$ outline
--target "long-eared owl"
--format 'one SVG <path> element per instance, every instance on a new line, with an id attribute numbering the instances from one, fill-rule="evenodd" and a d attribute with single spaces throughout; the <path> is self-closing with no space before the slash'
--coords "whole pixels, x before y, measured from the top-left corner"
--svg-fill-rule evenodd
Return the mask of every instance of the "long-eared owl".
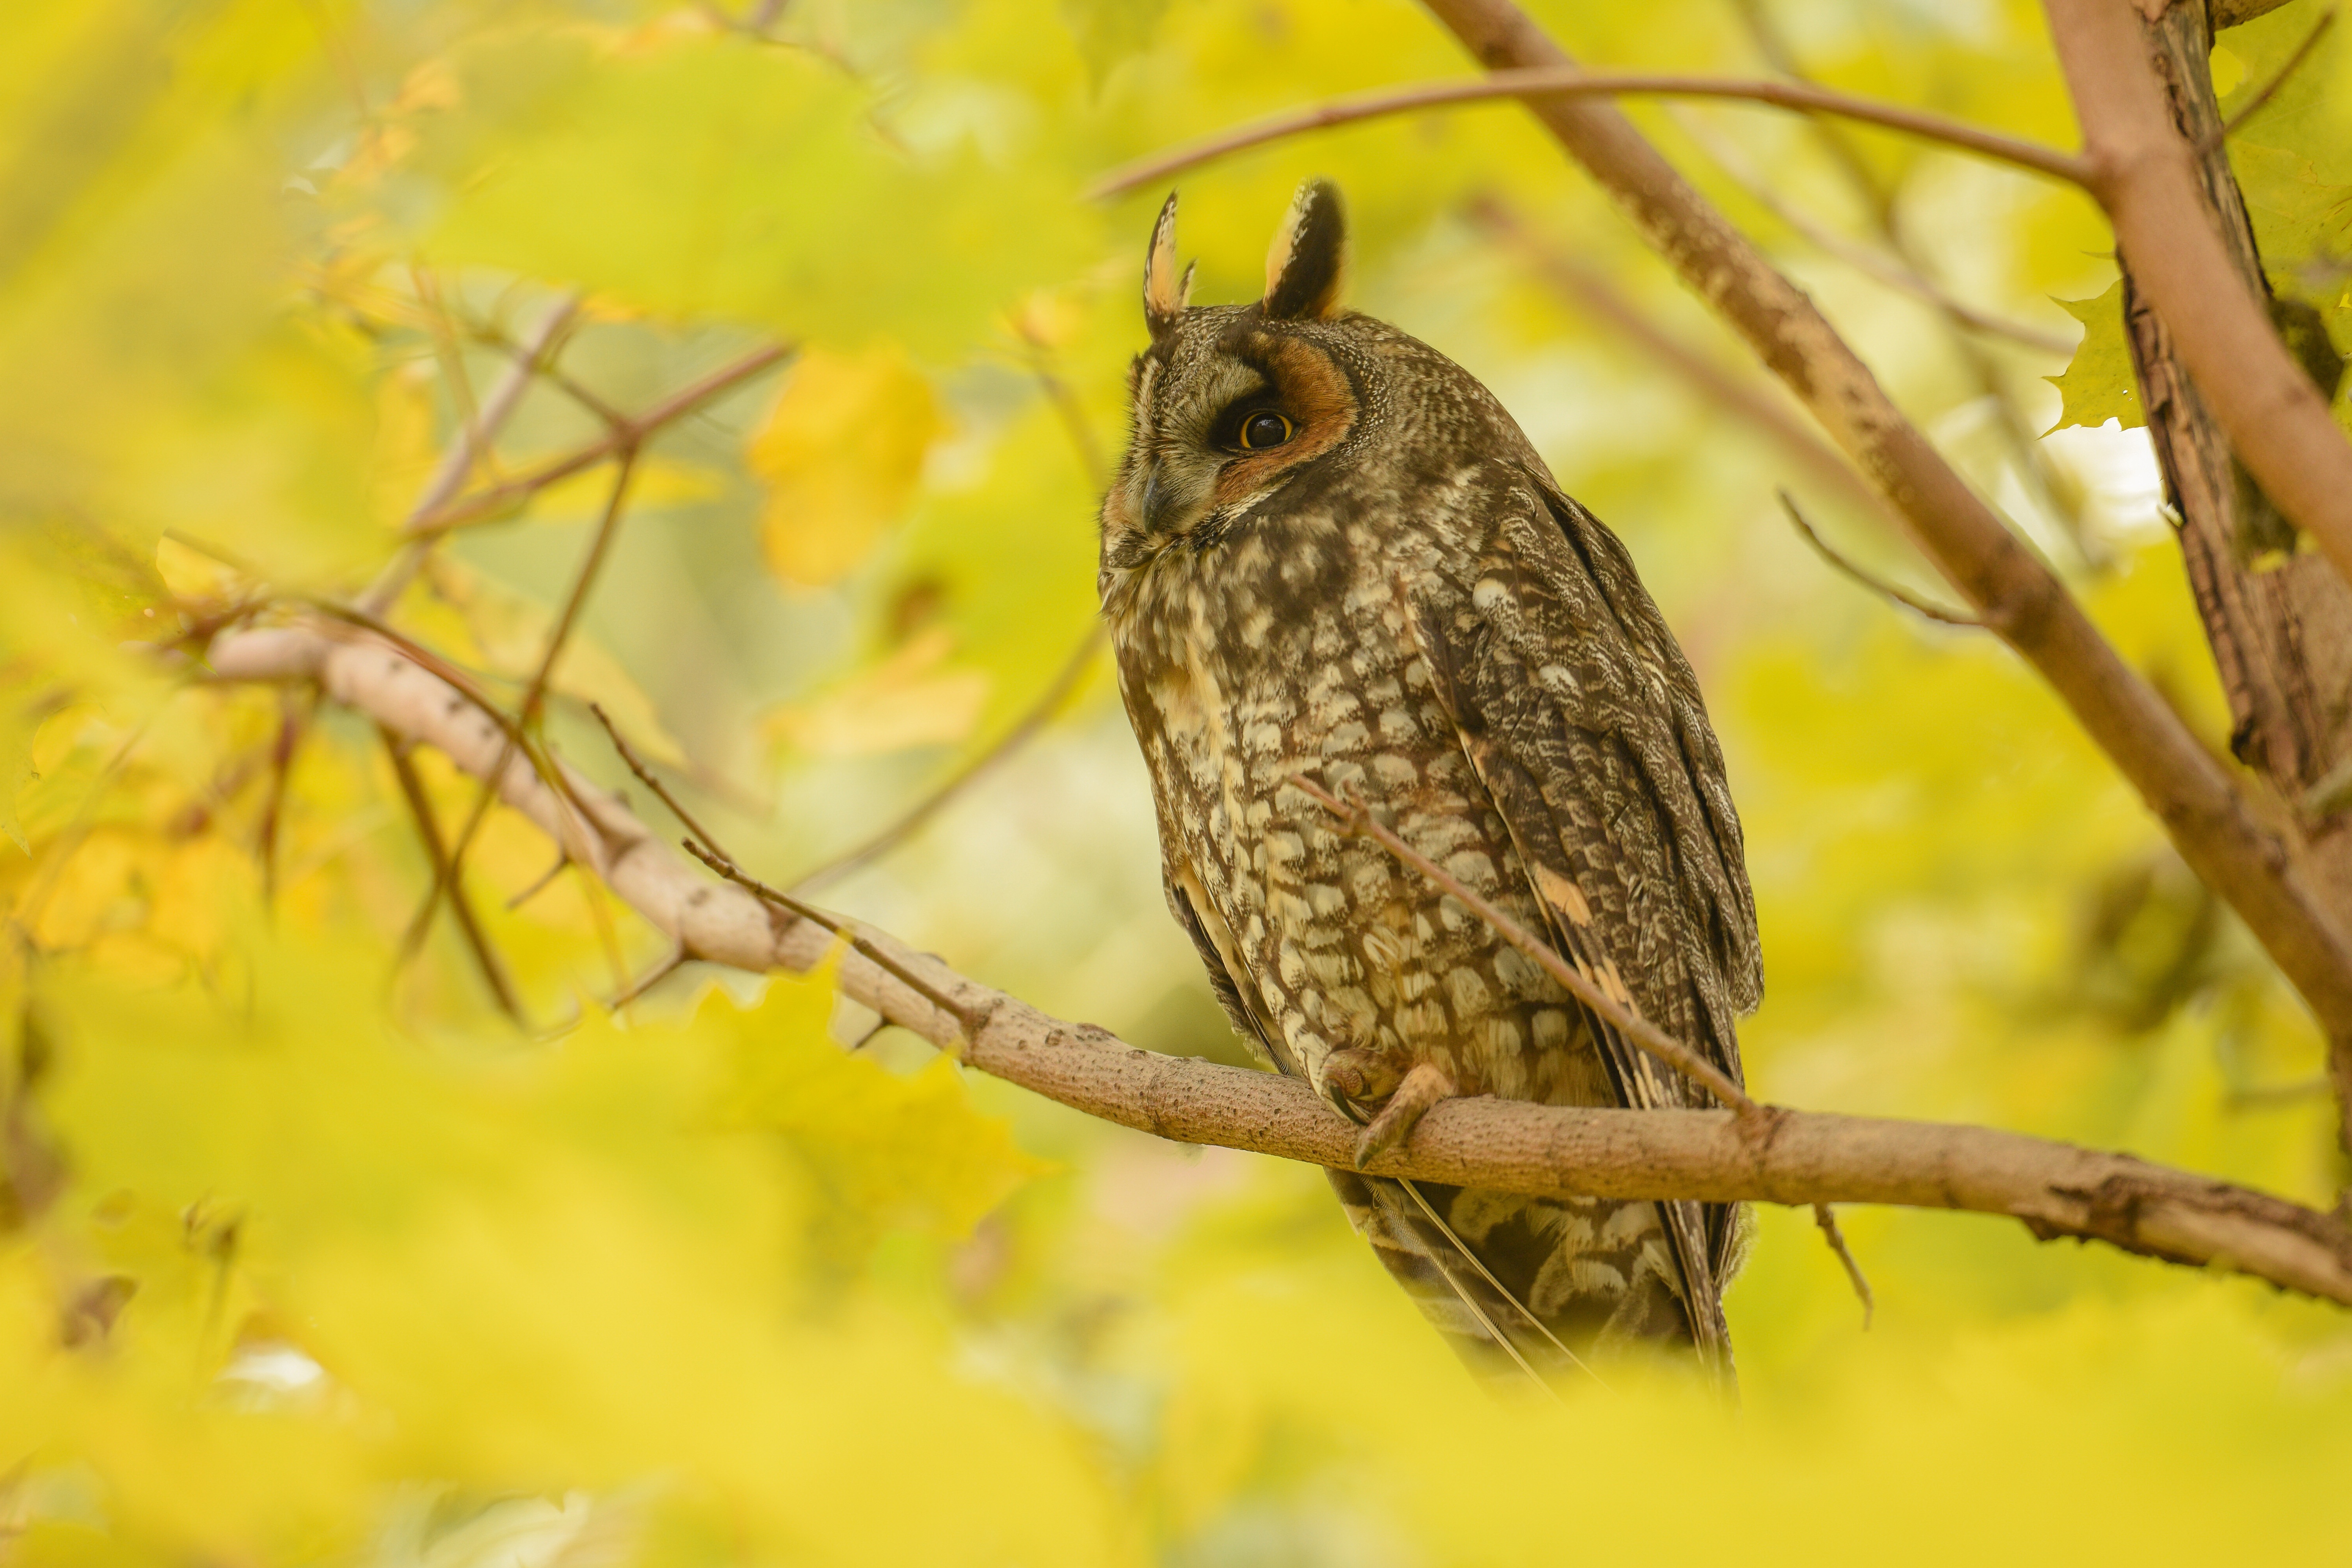
<path id="1" fill-rule="evenodd" d="M 1467 909 L 1293 786 L 1301 775 L 1363 801 L 1377 819 L 1738 1079 L 1735 1020 L 1760 998 L 1761 963 L 1739 826 L 1696 678 L 1615 536 L 1560 489 L 1510 416 L 1472 374 L 1402 331 L 1339 307 L 1345 227 L 1336 190 L 1305 185 L 1273 242 L 1264 298 L 1243 306 L 1189 306 L 1191 269 L 1178 277 L 1172 195 L 1150 237 L 1143 297 L 1150 342 L 1131 372 L 1131 442 L 1101 511 L 1100 588 L 1127 708 L 1154 784 L 1167 896 L 1234 1024 L 1265 1058 L 1366 1128 L 1359 1162 L 1397 1140 L 1439 1098 L 1485 1094 L 1560 1105 L 1691 1106 L 1702 1094 L 1634 1048 Z M 1687 1202 L 1557 1201 L 1333 1171 L 1341 1201 L 1380 1257 L 1475 1369 L 1549 1377 L 1614 1344 L 1681 1343 L 1728 1373 L 1721 1289 L 1740 1242 L 1738 1210 Z"/>

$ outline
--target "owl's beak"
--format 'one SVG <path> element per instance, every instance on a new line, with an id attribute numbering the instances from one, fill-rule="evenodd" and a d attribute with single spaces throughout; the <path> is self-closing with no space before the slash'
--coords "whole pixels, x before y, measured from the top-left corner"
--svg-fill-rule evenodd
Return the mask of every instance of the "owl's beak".
<path id="1" fill-rule="evenodd" d="M 1197 524 L 1209 501 L 1207 479 L 1183 464 L 1161 458 L 1151 460 L 1144 468 L 1139 491 L 1132 491 L 1135 513 L 1147 538 L 1173 538 Z"/>
<path id="2" fill-rule="evenodd" d="M 1155 462 L 1147 470 L 1138 509 L 1146 535 L 1158 535 L 1171 531 L 1171 515 L 1178 503 L 1180 488 L 1167 482 L 1159 465 Z"/>

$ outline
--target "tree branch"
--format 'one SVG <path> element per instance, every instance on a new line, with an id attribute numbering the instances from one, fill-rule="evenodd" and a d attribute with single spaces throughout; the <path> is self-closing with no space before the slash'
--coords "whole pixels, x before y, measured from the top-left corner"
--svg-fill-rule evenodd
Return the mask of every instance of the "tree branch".
<path id="1" fill-rule="evenodd" d="M 1892 403 L 1865 365 L 1806 297 L 1674 170 L 1612 104 L 1553 97 L 1531 100 L 1528 107 L 1603 186 L 1689 286 L 1733 324 L 1894 503 L 1916 542 L 1986 625 L 2036 668 L 2163 824 L 2185 860 L 2237 910 L 2334 1038 L 2352 1038 L 2352 949 L 2299 868 L 2257 819 L 2230 777 L 2158 695 L 2107 643 L 2047 566 L 2021 544 Z M 1566 55 L 1508 0 L 1423 0 L 1481 62 L 1495 69 L 1563 66 Z"/>
<path id="2" fill-rule="evenodd" d="M 1509 206 L 1493 195 L 1481 195 L 1467 205 L 1466 215 L 1474 225 L 1517 251 L 1541 281 L 1564 299 L 1630 340 L 1654 362 L 1675 371 L 1697 392 L 1772 439 L 1789 456 L 1850 502 L 1899 524 L 1900 519 L 1889 513 L 1885 498 L 1855 470 L 1846 458 L 1824 442 L 1769 388 L 1738 379 L 1697 350 L 1661 329 L 1637 308 L 1604 275 L 1559 247 L 1541 242 Z"/>
<path id="3" fill-rule="evenodd" d="M 793 354 L 795 344 L 773 344 L 751 353 L 702 378 L 578 449 L 469 496 L 456 499 L 411 519 L 405 531 L 413 538 L 433 537 L 454 529 L 497 520 L 551 485 L 588 468 L 625 450 L 641 447 L 656 431 Z"/>
<path id="4" fill-rule="evenodd" d="M 1969 306 L 1927 276 L 1909 255 L 1847 238 L 1781 195 L 1733 143 L 1691 110 L 1675 114 L 1684 131 L 1747 195 L 1812 246 L 1876 281 L 1931 306 L 1951 324 L 1975 332 L 2000 337 L 2062 360 L 2070 357 L 2075 345 L 2073 340 Z M 1889 205 L 1888 200 L 1874 184 L 1862 194 L 1878 209 Z M 1884 234 L 1891 247 L 1899 244 L 1899 237 L 1890 229 Z M 1866 177 L 1867 170 L 1854 170 L 1853 178 Z"/>
<path id="5" fill-rule="evenodd" d="M 888 961 L 838 951 L 833 932 L 730 885 L 703 880 L 613 795 L 565 766 L 560 791 L 506 750 L 499 721 L 373 634 L 326 620 L 229 633 L 215 643 L 210 661 L 222 679 L 306 681 L 411 742 L 441 747 L 461 769 L 493 781 L 502 799 L 562 844 L 578 844 L 590 870 L 688 954 L 746 970 L 809 973 L 834 957 L 842 993 L 981 1069 L 1088 1114 L 1160 1136 L 1348 1168 L 1359 1130 L 1321 1102 L 1304 1081 L 1139 1050 L 1091 1026 L 1061 1022 L 863 926 L 859 942 Z M 1566 1109 L 1484 1099 L 1440 1103 L 1402 1144 L 1370 1162 L 1371 1173 L 1559 1197 L 1587 1195 L 1786 1204 L 1874 1203 L 2008 1215 L 2044 1239 L 2069 1235 L 2174 1262 L 2233 1269 L 2319 1298 L 2352 1306 L 2352 1232 L 2323 1215 L 2271 1195 L 2113 1154 L 1995 1130 L 1762 1109 L 1744 1130 L 1736 1111 Z"/>
<path id="6" fill-rule="evenodd" d="M 491 442 L 518 407 L 533 377 L 575 315 L 580 302 L 578 292 L 562 294 L 522 343 L 516 346 L 510 362 L 473 420 L 464 424 L 412 510 L 406 524 L 409 528 L 450 501 L 488 453 Z M 410 540 L 356 602 L 370 614 L 383 615 L 397 601 L 433 549 L 437 535 Z"/>
<path id="7" fill-rule="evenodd" d="M 794 892 L 811 892 L 833 883 L 894 849 L 979 779 L 998 766 L 1044 730 L 1072 697 L 1102 650 L 1108 634 L 1099 620 L 1087 632 L 1039 698 L 996 742 L 973 757 L 889 823 L 859 844 L 800 875 L 791 885 Z"/>
<path id="8" fill-rule="evenodd" d="M 2053 41 L 2084 132 L 2090 187 L 2112 219 L 2121 257 L 2173 336 L 2179 354 L 2204 395 L 2239 458 L 2284 514 L 2311 535 L 2340 574 L 2352 582 L 2352 444 L 2334 423 L 2327 404 L 2281 341 L 2257 292 L 2244 287 L 2198 184 L 2194 151 L 2174 123 L 2150 61 L 2139 14 L 2124 0 L 2044 0 Z"/>
<path id="9" fill-rule="evenodd" d="M 1776 493 L 1788 518 L 1814 552 L 1831 567 L 1868 590 L 1933 622 L 1955 627 L 1981 629 L 1982 622 L 1944 608 L 1909 593 L 1898 585 L 1874 576 L 1831 547 L 1804 516 L 1785 489 Z"/>
<path id="10" fill-rule="evenodd" d="M 1937 142 L 2074 184 L 2084 184 L 2090 171 L 2071 154 L 1937 116 L 1801 83 L 1765 79 L 1731 79 L 1675 74 L 1595 72 L 1549 63 L 1529 68 L 1496 69 L 1478 81 L 1433 83 L 1357 95 L 1257 121 L 1173 151 L 1129 163 L 1098 178 L 1084 194 L 1094 201 L 1115 197 L 1231 153 L 1301 133 L 1429 108 L 1510 98 L 1553 103 L 1581 97 L 1645 95 L 1748 100 L 1798 110 L 1831 113 Z"/>

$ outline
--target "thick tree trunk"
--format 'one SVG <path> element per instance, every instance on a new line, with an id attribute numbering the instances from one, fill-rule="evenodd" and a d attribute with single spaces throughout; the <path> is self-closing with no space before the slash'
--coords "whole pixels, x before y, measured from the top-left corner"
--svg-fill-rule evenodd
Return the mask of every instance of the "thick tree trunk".
<path id="1" fill-rule="evenodd" d="M 2352 586 L 2320 552 L 2295 550 L 2295 536 L 2237 461 L 2217 419 L 2176 353 L 2171 334 L 2138 290 L 2127 260 L 2123 264 L 2126 332 L 2187 570 L 2232 714 L 2231 751 L 2275 790 L 2282 832 L 2339 924 L 2352 924 L 2352 816 L 2305 808 L 2311 791 L 2352 755 Z M 2214 37 L 2205 0 L 2175 0 L 2143 24 L 2151 60 L 2175 123 L 2197 154 L 2199 184 L 2242 286 L 2267 303 L 2272 297 L 2245 204 L 2230 165 L 2209 65 Z M 2352 1106 L 2352 1048 L 2337 1038 L 2331 1054 L 2340 1104 Z M 2244 19 L 2219 3 L 2213 8 L 2225 23 Z"/>

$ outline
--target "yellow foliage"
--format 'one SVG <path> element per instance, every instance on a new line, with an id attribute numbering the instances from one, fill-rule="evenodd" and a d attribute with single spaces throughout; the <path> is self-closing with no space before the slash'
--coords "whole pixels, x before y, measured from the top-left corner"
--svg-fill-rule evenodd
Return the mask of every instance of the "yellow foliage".
<path id="1" fill-rule="evenodd" d="M 1457 46 L 1407 0 L 542 5 L 31 0 L 12 9 L 0 63 L 0 1562 L 538 1568 L 576 1563 L 1496 1564 L 1595 1561 L 2330 1562 L 2352 1552 L 2352 1329 L 2336 1310 L 1973 1216 L 1882 1209 L 1843 1215 L 1879 1303 L 1871 1332 L 1806 1214 L 1770 1209 L 1728 1301 L 1746 1405 L 1728 1414 L 1664 1369 L 1623 1365 L 1549 1401 L 1496 1401 L 1467 1379 L 1349 1228 L 1318 1171 L 1130 1134 L 987 1080 L 838 1005 L 824 980 L 662 976 L 667 941 L 556 854 L 430 749 L 410 759 L 486 961 L 440 904 L 408 943 L 435 868 L 378 732 L 319 693 L 207 679 L 221 616 L 276 625 L 375 580 L 425 480 L 559 295 L 583 303 L 477 468 L 477 484 L 528 472 L 761 344 L 801 344 L 796 360 L 644 437 L 632 502 L 593 577 L 583 555 L 609 463 L 446 539 L 383 618 L 498 702 L 513 703 L 577 594 L 538 743 L 677 832 L 582 710 L 596 701 L 738 858 L 782 885 L 893 817 L 1026 710 L 1096 622 L 1095 467 L 1116 449 L 1152 190 L 1099 207 L 1076 193 L 1116 162 L 1305 100 L 1462 71 Z M 1254 299 L 1267 233 L 1302 174 L 1341 181 L 1356 242 L 1351 300 L 1470 363 L 1517 415 L 1564 483 L 1619 529 L 1696 661 L 1731 761 L 1763 924 L 1770 999 L 1741 1037 L 1759 1089 L 1795 1105 L 1984 1122 L 2131 1151 L 2324 1205 L 2346 1184 L 2315 1030 L 2293 994 L 2034 675 L 1987 637 L 1916 625 L 1821 570 L 1779 521 L 1787 460 L 1458 220 L 1472 195 L 1504 198 L 1700 353 L 1725 342 L 1512 104 L 1356 125 L 1188 173 L 1181 237 L 1205 302 Z M 830 900 L 1053 1010 L 1166 1049 L 1235 1051 L 1161 900 L 1150 796 L 1108 681 L 1096 677 L 1047 731 Z M 1790 266 L 2219 753 L 2229 721 L 2139 436 L 2074 430 L 2068 454 L 2133 482 L 2096 541 L 2041 494 L 1926 306 L 1835 271 L 1696 157 L 1679 160 Z M 1852 143 L 1956 294 L 2084 339 L 2067 368 L 2005 345 L 1988 363 L 2028 424 L 2135 422 L 2108 235 L 2074 197 L 1872 132 Z M 2037 10 L 1767 6 L 1822 79 L 2057 142 L 2074 133 Z M 2336 37 L 2231 141 L 2268 263 L 2340 335 L 2352 48 Z M 1581 58 L 1749 75 L 1755 55 L 1714 0 L 1543 10 Z M 1865 213 L 1809 121 L 1713 106 L 1787 199 L 1840 226 Z M 2311 26 L 2304 0 L 2226 36 L 2225 112 L 2269 80 Z M 1829 525 L 1915 578 L 1899 545 L 1825 507 Z"/>
<path id="2" fill-rule="evenodd" d="M 983 669 L 942 668 L 954 645 L 950 630 L 933 626 L 838 689 L 814 701 L 782 707 L 768 719 L 768 730 L 784 744 L 817 755 L 857 756 L 929 744 L 952 744 L 969 736 L 989 695 L 992 680 Z"/>
<path id="3" fill-rule="evenodd" d="M 912 497 L 927 451 L 945 428 L 929 382 L 897 347 L 879 347 L 854 356 L 814 348 L 803 353 L 768 419 L 747 447 L 748 464 L 768 487 L 761 531 L 771 568 L 786 582 L 816 587 L 832 583 L 860 563 Z"/>

